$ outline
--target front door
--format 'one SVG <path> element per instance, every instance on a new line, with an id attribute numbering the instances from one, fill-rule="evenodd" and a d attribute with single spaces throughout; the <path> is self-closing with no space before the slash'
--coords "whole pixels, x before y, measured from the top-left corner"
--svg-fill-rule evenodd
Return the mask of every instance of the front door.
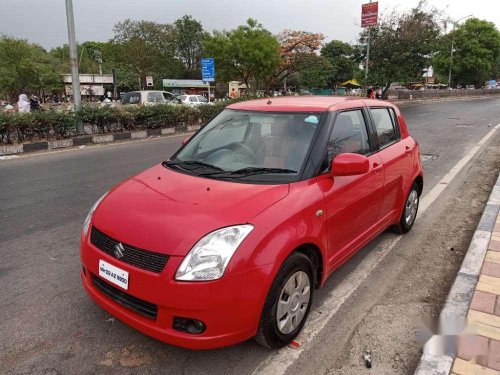
<path id="1" fill-rule="evenodd" d="M 339 153 L 357 153 L 367 155 L 370 162 L 370 170 L 367 174 L 352 176 L 339 176 L 331 177 L 325 169 L 325 174 L 318 176 L 318 182 L 324 194 L 326 203 L 329 268 L 333 267 L 348 257 L 375 232 L 378 230 L 379 212 L 384 184 L 384 172 L 382 160 L 377 153 L 371 154 L 369 139 L 367 129 L 367 122 L 361 109 L 339 112 L 334 124 L 327 147 L 328 167 L 332 161 Z"/>

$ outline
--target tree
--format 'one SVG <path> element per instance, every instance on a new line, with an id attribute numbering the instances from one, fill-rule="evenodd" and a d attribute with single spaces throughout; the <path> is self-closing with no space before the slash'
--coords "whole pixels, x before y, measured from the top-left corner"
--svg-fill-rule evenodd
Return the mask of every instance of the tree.
<path id="1" fill-rule="evenodd" d="M 277 39 L 280 44 L 280 63 L 275 73 L 270 78 L 268 85 L 279 84 L 293 75 L 307 69 L 314 69 L 317 62 L 318 64 L 317 53 L 325 37 L 321 34 L 287 29 L 277 35 Z"/>
<path id="2" fill-rule="evenodd" d="M 38 93 L 42 90 L 50 90 L 62 87 L 62 80 L 55 70 L 55 62 L 52 58 L 43 48 L 38 45 L 29 43 L 25 40 L 2 36 L 0 39 L 0 94 L 4 95 L 13 100 L 21 93 L 25 93 L 34 92 Z"/>
<path id="3" fill-rule="evenodd" d="M 114 29 L 115 35 L 111 42 L 109 50 L 113 60 L 124 76 L 131 77 L 135 76 L 135 80 L 139 83 L 139 88 L 142 89 L 146 75 L 153 75 L 157 84 L 162 78 L 169 77 L 177 77 L 183 74 L 182 64 L 175 57 L 176 48 L 175 41 L 175 31 L 173 26 L 169 24 L 163 24 L 147 21 L 133 21 L 128 19 L 115 25 Z"/>
<path id="4" fill-rule="evenodd" d="M 189 15 L 186 15 L 174 22 L 175 32 L 175 43 L 177 55 L 184 65 L 188 72 L 192 73 L 199 68 L 201 53 L 203 46 L 203 40 L 206 34 L 203 29 L 202 25 L 199 21 L 195 20 Z"/>
<path id="5" fill-rule="evenodd" d="M 279 63 L 279 44 L 275 37 L 253 19 L 248 19 L 247 24 L 230 31 L 215 32 L 211 35 L 207 36 L 204 42 L 205 50 L 206 54 L 215 58 L 215 63 L 217 68 L 218 76 L 226 81 L 237 80 L 243 82 L 250 88 L 250 82 L 256 84 L 252 87 L 253 91 L 258 84 L 266 81 L 275 71 Z"/>
<path id="6" fill-rule="evenodd" d="M 454 52 L 452 70 L 452 83 L 464 85 L 473 84 L 477 87 L 481 87 L 488 79 L 495 79 L 498 77 L 500 64 L 500 33 L 493 23 L 475 18 L 471 18 L 441 39 L 438 51 L 433 62 L 438 73 L 439 74 L 447 77 L 450 65 L 450 52 L 452 41 L 454 45 Z"/>
<path id="7" fill-rule="evenodd" d="M 325 88 L 329 87 L 332 81 L 332 73 L 335 69 L 329 59 L 321 56 L 315 56 L 316 61 L 307 68 L 301 71 L 300 76 L 300 86 L 310 89 L 313 88 Z"/>
<path id="8" fill-rule="evenodd" d="M 378 25 L 371 28 L 371 42 L 369 76 L 369 83 L 385 83 L 397 81 L 404 82 L 421 81 L 423 68 L 428 67 L 440 36 L 441 29 L 437 18 L 439 13 L 432 9 L 426 9 L 426 1 L 421 1 L 418 6 L 403 14 L 393 11 L 381 17 Z M 368 33 L 365 29 L 360 35 L 357 53 L 361 61 L 365 62 L 366 54 L 366 46 Z"/>
<path id="9" fill-rule="evenodd" d="M 340 83 L 353 78 L 357 69 L 357 63 L 355 59 L 355 49 L 350 44 L 337 40 L 332 40 L 321 49 L 321 56 L 327 59 L 330 64 L 330 80 L 335 88 Z"/>

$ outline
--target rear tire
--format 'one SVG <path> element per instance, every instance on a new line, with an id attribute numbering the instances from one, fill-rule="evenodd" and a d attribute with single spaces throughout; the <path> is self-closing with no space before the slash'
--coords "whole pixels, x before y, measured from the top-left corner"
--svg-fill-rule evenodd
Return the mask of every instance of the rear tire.
<path id="1" fill-rule="evenodd" d="M 314 271 L 313 266 L 309 258 L 305 255 L 298 252 L 294 252 L 283 262 L 271 287 L 262 312 L 257 334 L 254 338 L 258 343 L 265 347 L 272 349 L 276 349 L 281 348 L 289 344 L 295 339 L 302 329 L 307 319 L 313 301 L 314 283 Z"/>
<path id="2" fill-rule="evenodd" d="M 418 185 L 415 181 L 412 185 L 405 201 L 405 204 L 398 224 L 391 227 L 392 231 L 398 234 L 404 234 L 410 231 L 416 219 L 419 203 L 419 192 L 420 190 Z"/>

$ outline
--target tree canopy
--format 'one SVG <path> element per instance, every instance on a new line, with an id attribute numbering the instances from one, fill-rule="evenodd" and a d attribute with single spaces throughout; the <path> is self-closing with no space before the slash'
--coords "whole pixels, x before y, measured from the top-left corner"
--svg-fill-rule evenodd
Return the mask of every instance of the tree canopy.
<path id="1" fill-rule="evenodd" d="M 263 83 L 268 77 L 274 73 L 280 63 L 279 44 L 275 37 L 253 19 L 248 19 L 247 24 L 230 31 L 216 31 L 211 35 L 207 36 L 204 43 L 206 55 L 215 58 L 218 78 L 225 81 L 238 80 L 255 89 L 256 86 Z"/>
<path id="2" fill-rule="evenodd" d="M 335 86 L 354 77 L 359 65 L 357 61 L 354 47 L 347 43 L 337 40 L 333 40 L 326 44 L 321 50 L 321 55 L 328 60 L 331 66 L 330 71 L 329 69 L 330 75 L 329 81 Z"/>
<path id="3" fill-rule="evenodd" d="M 423 69 L 429 66 L 432 55 L 436 48 L 441 32 L 440 24 L 435 11 L 425 9 L 425 2 L 421 2 L 418 6 L 405 13 L 400 13 L 393 11 L 381 17 L 378 25 L 371 28 L 371 42 L 369 72 L 369 83 L 384 83 L 397 81 L 402 82 L 412 82 L 421 80 Z M 364 65 L 366 57 L 366 45 L 369 31 L 364 30 L 360 36 L 358 48 L 359 56 Z"/>
<path id="4" fill-rule="evenodd" d="M 470 18 L 464 24 L 460 25 L 453 31 L 442 38 L 439 45 L 439 49 L 434 58 L 433 62 L 438 73 L 447 77 L 451 61 L 451 47 L 452 41 L 454 46 L 454 52 L 452 70 L 452 83 L 464 85 L 469 84 L 473 84 L 479 87 L 483 85 L 485 81 L 500 77 L 499 67 L 500 55 L 500 33 L 493 23 L 475 18 Z"/>

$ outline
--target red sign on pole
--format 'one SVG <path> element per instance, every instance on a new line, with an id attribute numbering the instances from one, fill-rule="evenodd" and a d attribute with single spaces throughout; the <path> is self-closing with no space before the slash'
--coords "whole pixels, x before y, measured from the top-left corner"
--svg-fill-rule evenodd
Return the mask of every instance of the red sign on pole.
<path id="1" fill-rule="evenodd" d="M 361 25 L 363 28 L 372 26 L 376 26 L 378 22 L 378 2 L 375 2 L 371 3 L 363 4 L 362 6 Z"/>

